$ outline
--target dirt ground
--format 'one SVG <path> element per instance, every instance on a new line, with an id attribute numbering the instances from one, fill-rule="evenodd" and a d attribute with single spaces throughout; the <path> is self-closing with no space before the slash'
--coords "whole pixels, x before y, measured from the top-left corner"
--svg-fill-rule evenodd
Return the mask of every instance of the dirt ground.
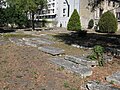
<path id="1" fill-rule="evenodd" d="M 88 81 L 91 80 L 98 80 L 96 81 L 107 83 L 105 79 L 105 77 L 117 71 L 120 71 L 120 59 L 114 58 L 114 60 L 103 67 L 97 67 L 93 68 L 93 75 L 89 77 L 81 79 L 80 76 L 65 69 L 56 65 L 49 60 L 50 58 L 55 57 L 48 54 L 46 54 L 40 51 L 36 48 L 34 48 L 26 46 L 18 46 L 14 44 L 10 43 L 9 44 L 3 45 L 0 46 L 0 90 L 82 90 L 81 87 L 83 85 Z M 80 55 L 85 54 L 88 52 L 87 50 L 79 49 L 73 47 L 69 45 L 67 45 L 63 42 L 56 41 L 58 42 L 52 46 L 59 47 L 65 49 L 65 53 L 66 53 L 69 55 Z M 116 86 L 119 87 L 120 87 L 120 86 Z"/>

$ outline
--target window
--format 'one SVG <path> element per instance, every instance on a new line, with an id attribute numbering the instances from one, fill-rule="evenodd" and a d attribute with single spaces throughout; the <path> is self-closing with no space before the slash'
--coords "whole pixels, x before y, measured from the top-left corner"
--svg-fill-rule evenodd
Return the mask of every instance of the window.
<path id="1" fill-rule="evenodd" d="M 63 15 L 64 18 L 66 15 Z"/>
<path id="2" fill-rule="evenodd" d="M 115 2 L 113 0 L 113 7 L 115 7 Z"/>
<path id="3" fill-rule="evenodd" d="M 54 6 L 52 7 L 55 7 L 55 3 L 51 4 Z"/>
<path id="4" fill-rule="evenodd" d="M 66 2 L 63 2 L 63 4 L 66 4 Z"/>
<path id="5" fill-rule="evenodd" d="M 54 9 L 52 10 L 53 12 L 54 14 Z"/>
<path id="6" fill-rule="evenodd" d="M 111 1 L 109 0 L 108 1 L 108 6 L 110 6 Z"/>
<path id="7" fill-rule="evenodd" d="M 64 14 L 66 10 L 66 9 L 64 7 L 63 12 Z"/>

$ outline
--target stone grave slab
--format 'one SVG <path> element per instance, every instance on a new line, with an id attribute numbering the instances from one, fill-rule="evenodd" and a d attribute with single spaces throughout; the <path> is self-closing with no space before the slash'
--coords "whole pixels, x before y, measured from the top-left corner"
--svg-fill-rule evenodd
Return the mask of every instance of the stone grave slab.
<path id="1" fill-rule="evenodd" d="M 88 76 L 92 75 L 92 71 L 89 67 L 81 65 L 76 64 L 70 61 L 68 61 L 63 58 L 51 58 L 50 60 L 54 63 L 60 65 L 58 66 L 62 66 L 67 69 L 73 72 L 78 74 L 83 78 L 84 78 Z"/>
<path id="2" fill-rule="evenodd" d="M 85 90 L 120 90 L 120 88 L 116 88 L 111 86 L 112 85 L 106 84 L 104 84 L 93 81 L 89 81 L 85 86 Z"/>
<path id="3" fill-rule="evenodd" d="M 57 55 L 64 54 L 64 50 L 62 49 L 49 46 L 45 46 L 41 47 L 38 47 L 38 49 L 46 53 L 53 55 Z"/>
<path id="4" fill-rule="evenodd" d="M 4 40 L 0 40 L 0 45 L 4 45 L 9 43 L 9 41 L 2 39 Z"/>
<path id="5" fill-rule="evenodd" d="M 120 71 L 115 73 L 114 73 L 110 76 L 106 77 L 106 79 L 108 82 L 112 82 L 118 85 L 120 85 Z"/>
<path id="6" fill-rule="evenodd" d="M 68 60 L 78 64 L 84 65 L 90 67 L 92 67 L 98 65 L 97 61 L 93 61 L 84 57 L 76 56 L 72 56 L 66 55 L 65 58 L 65 60 Z"/>
<path id="7" fill-rule="evenodd" d="M 14 43 L 19 46 L 25 46 L 25 42 L 21 39 L 17 38 L 9 38 L 9 40 L 13 43 Z"/>
<path id="8" fill-rule="evenodd" d="M 120 49 L 107 47 L 105 48 L 108 53 L 109 51 L 112 55 L 116 56 L 120 56 Z"/>
<path id="9" fill-rule="evenodd" d="M 51 41 L 43 38 L 23 38 L 24 41 L 31 42 L 38 44 L 38 45 L 47 44 L 49 45 L 55 43 Z"/>
<path id="10" fill-rule="evenodd" d="M 28 42 L 25 42 L 26 45 L 34 47 L 37 47 L 37 44 L 32 42 L 26 41 Z"/>

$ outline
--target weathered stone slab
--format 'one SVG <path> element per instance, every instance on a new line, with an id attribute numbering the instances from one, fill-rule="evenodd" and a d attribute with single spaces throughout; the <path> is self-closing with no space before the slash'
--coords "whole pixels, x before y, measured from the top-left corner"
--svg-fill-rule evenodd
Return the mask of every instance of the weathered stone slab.
<path id="1" fill-rule="evenodd" d="M 26 41 L 28 42 L 25 42 L 26 45 L 34 47 L 37 47 L 37 44 L 30 42 Z"/>
<path id="2" fill-rule="evenodd" d="M 116 88 L 111 86 L 112 85 L 107 84 L 109 85 L 105 84 L 98 83 L 94 81 L 89 81 L 85 86 L 85 90 L 120 90 L 120 88 Z"/>
<path id="3" fill-rule="evenodd" d="M 4 40 L 0 40 L 0 45 L 4 45 L 9 43 L 9 41 Z"/>
<path id="4" fill-rule="evenodd" d="M 53 55 L 59 55 L 64 53 L 64 50 L 59 48 L 52 47 L 48 46 L 44 46 L 42 47 L 38 47 L 38 49 L 46 53 Z"/>
<path id="5" fill-rule="evenodd" d="M 63 58 L 52 58 L 51 61 L 54 62 L 54 63 L 60 65 L 58 66 L 62 66 L 71 71 L 78 74 L 83 78 L 87 77 L 88 76 L 92 75 L 92 71 L 89 67 L 81 65 L 76 64 L 70 61 L 68 61 Z"/>
<path id="6" fill-rule="evenodd" d="M 107 47 L 106 50 L 106 51 L 111 53 L 112 55 L 116 56 L 120 56 L 120 49 L 115 48 L 111 48 Z"/>
<path id="7" fill-rule="evenodd" d="M 55 43 L 53 42 L 43 38 L 23 38 L 24 41 L 33 42 L 39 45 L 44 44 L 50 44 L 48 45 Z"/>
<path id="8" fill-rule="evenodd" d="M 78 64 L 81 64 L 89 67 L 93 66 L 91 67 L 98 65 L 97 61 L 93 61 L 89 59 L 82 57 L 72 56 L 66 55 L 65 58 L 65 60 L 68 60 Z"/>
<path id="9" fill-rule="evenodd" d="M 91 50 L 93 48 L 90 47 L 77 45 L 75 44 L 70 45 L 76 48 L 87 49 Z"/>
<path id="10" fill-rule="evenodd" d="M 113 61 L 113 56 L 109 56 L 105 54 L 104 56 L 103 54 L 103 57 L 106 63 L 112 61 Z"/>
<path id="11" fill-rule="evenodd" d="M 9 38 L 9 40 L 13 43 L 14 43 L 19 46 L 25 46 L 25 42 L 21 39 L 17 38 Z"/>
<path id="12" fill-rule="evenodd" d="M 120 85 L 120 71 L 118 72 L 117 72 L 113 74 L 110 76 L 106 77 L 106 79 L 108 82 L 112 82 L 118 85 Z"/>

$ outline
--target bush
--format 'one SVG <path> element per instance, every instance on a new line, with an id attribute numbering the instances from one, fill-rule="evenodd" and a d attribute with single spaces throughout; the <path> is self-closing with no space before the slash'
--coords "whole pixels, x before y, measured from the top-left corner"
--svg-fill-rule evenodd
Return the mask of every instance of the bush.
<path id="1" fill-rule="evenodd" d="M 94 45 L 93 51 L 94 52 L 90 55 L 86 57 L 92 60 L 97 60 L 98 62 L 99 67 L 100 66 L 104 66 L 104 60 L 103 56 L 104 52 L 104 48 L 102 46 L 98 45 L 96 45 L 95 47 Z"/>
<path id="2" fill-rule="evenodd" d="M 68 30 L 76 31 L 81 30 L 81 28 L 80 17 L 76 9 L 74 9 L 74 11 L 71 16 L 68 22 L 67 29 Z"/>
<path id="3" fill-rule="evenodd" d="M 117 31 L 117 27 L 118 25 L 117 20 L 114 15 L 114 14 L 109 11 L 108 11 L 104 13 L 101 17 L 98 24 L 99 28 L 99 31 L 105 33 L 115 33 Z"/>
<path id="4" fill-rule="evenodd" d="M 88 24 L 88 29 L 92 29 L 94 25 L 94 21 L 95 20 L 91 19 Z"/>

